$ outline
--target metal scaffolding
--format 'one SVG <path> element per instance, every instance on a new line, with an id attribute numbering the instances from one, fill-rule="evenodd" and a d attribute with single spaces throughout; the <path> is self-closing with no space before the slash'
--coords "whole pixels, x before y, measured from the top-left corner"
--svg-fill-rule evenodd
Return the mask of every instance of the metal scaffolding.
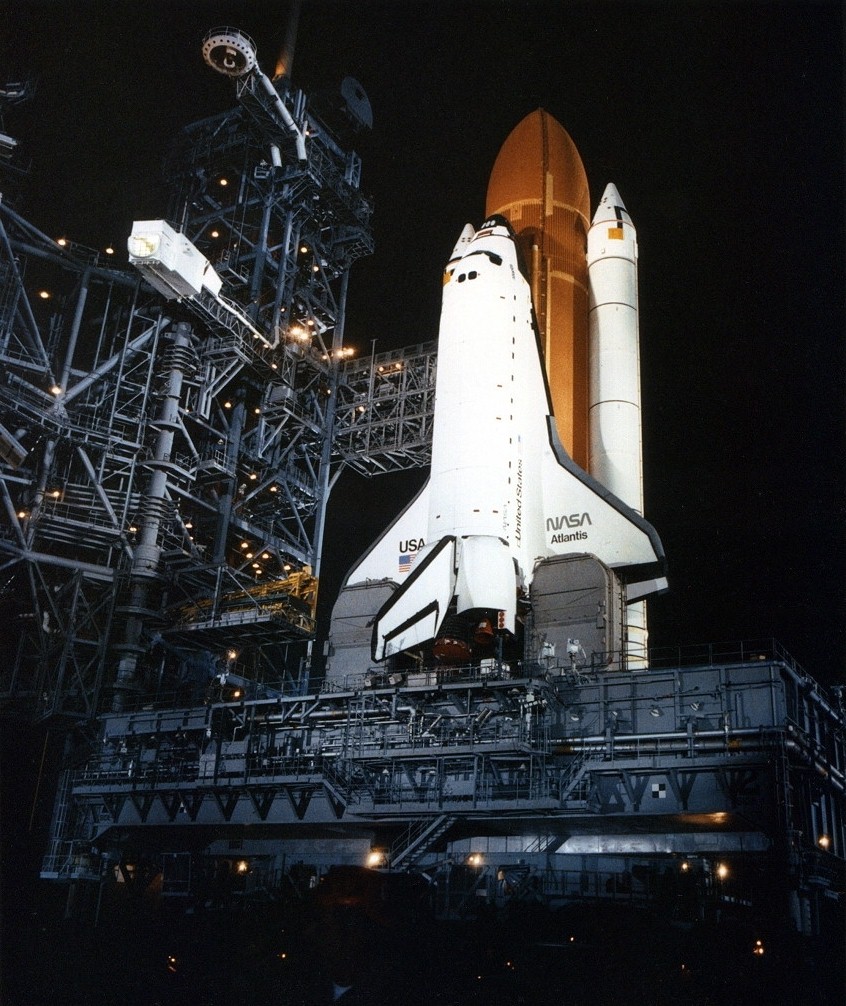
<path id="1" fill-rule="evenodd" d="M 313 637 L 320 551 L 329 492 L 339 468 L 346 464 L 370 475 L 427 463 L 434 380 L 433 346 L 352 362 L 344 345 L 344 315 L 350 266 L 372 251 L 371 203 L 360 190 L 360 159 L 286 79 L 271 87 L 257 68 L 235 81 L 237 104 L 228 112 L 187 126 L 165 161 L 170 224 L 209 261 L 223 283 L 219 296 L 204 289 L 194 296 L 166 300 L 110 255 L 40 233 L 5 201 L 0 202 L 0 484 L 5 516 L 0 533 L 1 594 L 17 653 L 0 671 L 0 696 L 6 709 L 89 721 L 106 696 L 114 709 L 219 669 L 276 685 L 306 680 L 305 644 Z"/>

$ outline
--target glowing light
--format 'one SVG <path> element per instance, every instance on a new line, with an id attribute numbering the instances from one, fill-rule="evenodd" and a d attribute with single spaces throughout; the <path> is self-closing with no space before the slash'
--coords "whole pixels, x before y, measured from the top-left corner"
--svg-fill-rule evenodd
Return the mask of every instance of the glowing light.
<path id="1" fill-rule="evenodd" d="M 291 570 L 292 569 L 291 565 L 286 563 L 283 567 L 283 570 L 287 572 Z"/>
<path id="2" fill-rule="evenodd" d="M 260 564 L 257 562 L 255 562 L 252 564 L 253 568 L 258 569 Z"/>
<path id="3" fill-rule="evenodd" d="M 720 880 L 724 880 L 729 874 L 729 870 L 728 866 L 724 863 L 718 863 L 716 869 L 716 874 Z"/>
<path id="4" fill-rule="evenodd" d="M 238 656 L 238 651 L 234 649 L 229 649 L 226 654 L 228 661 L 234 661 Z"/>
<path id="5" fill-rule="evenodd" d="M 308 252 L 308 248 L 305 244 L 301 245 L 299 250 L 301 254 L 307 254 Z"/>
<path id="6" fill-rule="evenodd" d="M 254 553 L 250 552 L 248 552 L 244 555 L 247 559 L 251 559 L 254 557 Z"/>
<path id="7" fill-rule="evenodd" d="M 114 255 L 115 251 L 113 247 L 111 246 L 107 246 L 104 250 L 106 255 Z"/>
<path id="8" fill-rule="evenodd" d="M 61 395 L 63 390 L 61 386 L 57 384 L 53 384 L 50 389 L 50 392 L 55 395 Z"/>
<path id="9" fill-rule="evenodd" d="M 270 492 L 274 493 L 278 492 L 278 488 L 276 485 L 272 485 L 268 488 Z"/>
<path id="10" fill-rule="evenodd" d="M 825 834 L 821 834 L 817 840 L 817 844 L 819 848 L 825 851 L 829 849 L 831 845 L 831 839 L 829 835 Z"/>
<path id="11" fill-rule="evenodd" d="M 367 856 L 367 866 L 372 869 L 374 869 L 386 865 L 387 856 L 384 850 L 372 849 Z"/>
<path id="12" fill-rule="evenodd" d="M 241 549 L 245 549 L 249 548 L 249 544 L 247 541 L 243 541 L 240 546 Z"/>
<path id="13" fill-rule="evenodd" d="M 60 498 L 61 494 L 60 490 L 56 489 L 49 494 L 52 498 L 56 499 Z"/>
<path id="14" fill-rule="evenodd" d="M 366 411 L 366 409 L 364 405 L 359 405 L 361 406 L 358 406 L 357 410 L 360 414 Z"/>
<path id="15" fill-rule="evenodd" d="M 233 699 L 237 699 L 241 697 L 242 693 L 240 689 L 235 689 L 232 693 L 232 697 Z"/>
<path id="16" fill-rule="evenodd" d="M 224 409 L 231 409 L 233 404 L 229 401 L 225 401 L 223 405 Z"/>
<path id="17" fill-rule="evenodd" d="M 690 868 L 690 864 L 686 861 L 682 861 L 680 868 L 682 872 L 688 872 Z"/>
<path id="18" fill-rule="evenodd" d="M 753 948 L 753 954 L 757 956 L 764 956 L 765 950 L 762 942 L 760 939 L 755 941 L 755 944 Z"/>
<path id="19" fill-rule="evenodd" d="M 270 557 L 269 553 L 265 552 L 264 552 L 261 557 L 264 560 L 266 560 L 270 558 Z"/>
<path id="20" fill-rule="evenodd" d="M 467 858 L 467 865 L 474 867 L 480 867 L 483 863 L 483 856 L 479 853 L 471 853 Z"/>
<path id="21" fill-rule="evenodd" d="M 212 230 L 210 233 L 211 238 L 217 239 L 220 235 L 220 232 L 217 230 Z"/>
<path id="22" fill-rule="evenodd" d="M 249 474 L 249 478 L 252 482 L 253 481 L 257 480 L 258 476 L 256 472 L 252 472 Z"/>
<path id="23" fill-rule="evenodd" d="M 227 178 L 224 177 L 219 180 L 219 185 L 222 187 L 226 187 L 229 183 Z"/>
<path id="24" fill-rule="evenodd" d="M 62 238 L 57 239 L 56 244 L 63 248 L 67 246 L 68 245 L 68 241 L 66 238 L 62 237 Z"/>
<path id="25" fill-rule="evenodd" d="M 147 234 L 137 233 L 131 235 L 128 241 L 128 248 L 130 255 L 136 258 L 145 258 L 154 254 L 158 250 L 161 239 L 161 234 Z"/>
<path id="26" fill-rule="evenodd" d="M 38 293 L 38 297 L 43 300 L 50 299 L 51 295 L 49 291 L 45 290 L 40 290 Z"/>
<path id="27" fill-rule="evenodd" d="M 133 525 L 128 528 L 129 532 L 132 533 L 136 533 L 137 531 L 137 527 Z"/>
<path id="28" fill-rule="evenodd" d="M 247 860 L 241 860 L 236 863 L 236 872 L 240 874 L 246 874 L 249 870 L 249 864 Z"/>
<path id="29" fill-rule="evenodd" d="M 258 415 L 261 414 L 261 410 L 260 407 L 256 407 L 254 410 L 254 414 Z"/>
<path id="30" fill-rule="evenodd" d="M 193 528 L 193 522 L 189 520 L 185 522 L 185 528 L 189 530 Z"/>
<path id="31" fill-rule="evenodd" d="M 23 510 L 21 510 L 17 512 L 17 514 L 18 518 L 23 519 L 27 517 L 28 516 L 27 511 Z"/>

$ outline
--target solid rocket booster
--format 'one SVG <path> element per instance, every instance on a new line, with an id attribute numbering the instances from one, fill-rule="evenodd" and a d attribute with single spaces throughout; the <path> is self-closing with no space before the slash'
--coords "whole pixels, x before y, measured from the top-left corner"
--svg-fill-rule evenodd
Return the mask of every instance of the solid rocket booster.
<path id="1" fill-rule="evenodd" d="M 587 240 L 587 260 L 589 283 L 589 472 L 637 513 L 643 514 L 643 495 L 636 231 L 615 185 L 608 184 L 593 219 Z M 647 659 L 646 603 L 640 602 L 626 607 L 628 666 Z"/>
<path id="2" fill-rule="evenodd" d="M 594 216 L 587 242 L 587 261 L 590 288 L 589 331 L 589 467 L 590 473 L 638 513 L 643 513 L 642 453 L 637 285 L 637 247 L 636 232 L 615 185 L 608 184 Z"/>
<path id="3" fill-rule="evenodd" d="M 588 278 L 585 251 L 590 209 L 589 187 L 583 163 L 573 141 L 561 125 L 542 108 L 525 117 L 508 136 L 495 161 L 487 190 L 486 215 L 503 214 L 514 230 L 527 267 L 556 424 L 562 444 L 572 459 L 584 469 L 588 464 Z"/>

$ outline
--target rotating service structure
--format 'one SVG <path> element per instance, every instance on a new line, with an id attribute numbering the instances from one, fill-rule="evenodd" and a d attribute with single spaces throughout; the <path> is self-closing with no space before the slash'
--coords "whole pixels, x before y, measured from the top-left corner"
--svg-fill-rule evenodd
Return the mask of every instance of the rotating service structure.
<path id="1" fill-rule="evenodd" d="M 316 595 L 326 505 L 331 477 L 344 464 L 369 474 L 423 464 L 429 456 L 433 346 L 381 355 L 378 362 L 353 361 L 343 339 L 349 268 L 372 249 L 370 201 L 360 189 L 360 159 L 346 144 L 370 124 L 370 106 L 360 86 L 349 78 L 322 113 L 284 77 L 272 84 L 252 57 L 230 75 L 238 101 L 230 111 L 185 128 L 164 162 L 171 197 L 166 219 L 136 221 L 127 240 L 131 267 L 117 265 L 120 256 L 40 233 L 7 199 L 0 203 L 0 310 L 2 490 L 6 523 L 0 545 L 5 576 L 4 607 L 13 657 L 4 663 L 0 688 L 6 711 L 86 723 L 105 702 L 119 709 L 152 693 L 201 693 L 215 674 L 253 683 L 300 679 L 314 631 Z M 255 53 L 250 39 L 231 28 L 210 33 L 206 54 L 213 67 L 221 46 Z M 417 406 L 405 408 L 405 391 L 414 387 Z M 388 356 L 391 378 L 380 376 Z"/>

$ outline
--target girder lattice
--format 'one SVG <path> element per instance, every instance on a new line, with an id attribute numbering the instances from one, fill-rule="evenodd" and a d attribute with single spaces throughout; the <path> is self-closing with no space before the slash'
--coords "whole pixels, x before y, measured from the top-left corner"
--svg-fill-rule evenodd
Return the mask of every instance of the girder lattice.
<path id="1" fill-rule="evenodd" d="M 40 716 L 92 717 L 106 688 L 117 708 L 129 697 L 224 668 L 280 683 L 298 678 L 304 665 L 301 644 L 313 634 L 319 548 L 331 475 L 345 463 L 369 474 L 424 464 L 427 458 L 434 366 L 431 346 L 351 364 L 342 342 L 348 271 L 357 258 L 372 251 L 371 204 L 359 190 L 360 163 L 308 109 L 305 95 L 290 89 L 280 95 L 306 138 L 302 159 L 249 81 L 241 81 L 234 110 L 187 127 L 164 165 L 171 188 L 170 219 L 212 263 L 224 283 L 221 294 L 165 303 L 110 254 L 44 235 L 5 202 L 0 202 L 0 490 L 4 511 L 0 542 L 3 611 L 17 657 L 0 669 L 0 699 Z M 400 370 L 380 376 L 388 357 Z"/>

